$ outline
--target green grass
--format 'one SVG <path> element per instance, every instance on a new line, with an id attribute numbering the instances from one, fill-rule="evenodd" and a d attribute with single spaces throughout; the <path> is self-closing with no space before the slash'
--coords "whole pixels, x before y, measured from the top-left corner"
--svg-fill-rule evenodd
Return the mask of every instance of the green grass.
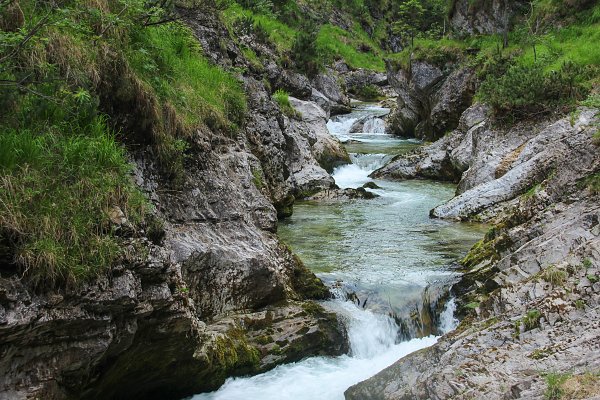
<path id="1" fill-rule="evenodd" d="M 140 223 L 148 207 L 147 202 L 138 190 L 134 188 L 129 178 L 130 166 L 127 162 L 124 149 L 116 143 L 103 117 L 96 117 L 88 125 L 59 124 L 43 131 L 15 130 L 5 130 L 0 137 L 0 241 L 6 245 L 0 252 L 11 255 L 11 259 L 34 285 L 48 288 L 64 284 L 71 285 L 104 272 L 116 261 L 121 253 L 120 239 L 115 236 L 107 213 L 115 207 L 119 207 L 133 224 Z"/>
<path id="2" fill-rule="evenodd" d="M 527 331 L 537 328 L 540 326 L 540 322 L 541 314 L 539 311 L 534 309 L 535 310 L 529 310 L 526 315 L 522 319 L 524 327 L 524 330 Z"/>
<path id="3" fill-rule="evenodd" d="M 201 54 L 199 44 L 189 29 L 178 23 L 173 23 L 148 28 L 135 33 L 127 56 L 136 74 L 153 87 L 160 100 L 170 102 L 182 117 L 184 125 L 187 129 L 192 129 L 202 124 L 206 124 L 213 129 L 234 130 L 243 120 L 246 110 L 246 98 L 240 83 L 230 74 L 208 62 Z"/>
<path id="4" fill-rule="evenodd" d="M 456 62 L 461 60 L 464 56 L 464 52 L 467 47 L 467 43 L 463 41 L 444 38 L 440 39 L 415 38 L 413 48 L 407 47 L 401 52 L 387 55 L 388 58 L 395 61 L 403 68 L 409 68 L 409 60 L 418 61 L 425 61 L 442 67 L 448 62 Z"/>
<path id="5" fill-rule="evenodd" d="M 377 45 L 370 40 L 362 31 L 356 28 L 351 32 L 346 31 L 330 24 L 325 24 L 320 28 L 317 40 L 317 48 L 322 55 L 326 63 L 330 63 L 338 59 L 343 59 L 351 68 L 363 68 L 378 71 L 385 71 L 385 64 L 383 60 L 383 54 Z"/>
<path id="6" fill-rule="evenodd" d="M 145 27 L 140 24 L 146 11 L 143 0 L 123 2 L 118 0 L 74 1 L 57 7 L 29 0 L 21 0 L 20 6 L 24 14 L 24 27 L 15 33 L 0 32 L 0 78 L 5 82 L 17 81 L 23 86 L 4 84 L 0 103 L 0 259 L 34 285 L 42 289 L 70 287 L 104 273 L 122 259 L 125 238 L 143 229 L 151 240 L 160 240 L 161 223 L 149 214 L 150 205 L 131 180 L 131 170 L 123 143 L 145 146 L 174 188 L 182 177 L 188 135 L 205 126 L 231 134 L 242 123 L 246 110 L 246 100 L 241 84 L 230 74 L 211 64 L 201 53 L 199 45 L 190 30 L 178 22 Z M 129 223 L 123 230 L 110 221 L 109 214 L 118 208 L 123 211 Z M 49 14 L 48 22 L 22 46 L 17 45 L 43 16 Z"/>
<path id="7" fill-rule="evenodd" d="M 234 37 L 237 29 L 236 24 L 244 18 L 251 18 L 255 26 L 259 26 L 267 32 L 271 41 L 275 44 L 276 48 L 281 52 L 285 52 L 290 50 L 298 33 L 296 29 L 278 20 L 273 16 L 269 15 L 257 14 L 249 10 L 244 8 L 235 2 L 231 2 L 228 8 L 225 9 L 222 14 L 225 23 Z"/>
<path id="8" fill-rule="evenodd" d="M 564 393 L 562 386 L 570 377 L 572 375 L 568 374 L 549 373 L 545 377 L 547 387 L 543 397 L 547 400 L 558 400 L 562 398 Z"/>
<path id="9" fill-rule="evenodd" d="M 286 91 L 282 89 L 278 89 L 272 96 L 275 101 L 279 106 L 282 112 L 286 115 L 291 118 L 297 118 L 301 117 L 297 111 L 292 106 L 289 100 L 289 95 Z"/>

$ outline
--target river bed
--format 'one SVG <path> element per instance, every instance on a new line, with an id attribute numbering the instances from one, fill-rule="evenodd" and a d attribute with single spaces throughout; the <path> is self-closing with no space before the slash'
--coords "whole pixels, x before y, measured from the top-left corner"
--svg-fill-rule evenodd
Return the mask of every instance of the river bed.
<path id="1" fill-rule="evenodd" d="M 338 298 L 322 303 L 325 307 L 338 314 L 347 327 L 352 353 L 338 357 L 312 357 L 299 362 L 280 366 L 269 372 L 252 377 L 229 379 L 218 391 L 194 396 L 194 400 L 212 399 L 233 400 L 241 399 L 288 400 L 341 400 L 348 387 L 373 375 L 405 355 L 436 343 L 437 337 L 433 335 L 404 341 L 399 340 L 399 327 L 392 315 L 407 314 L 420 303 L 427 288 L 447 286 L 455 275 L 449 265 L 464 254 L 483 234 L 483 226 L 429 219 L 429 210 L 453 197 L 455 185 L 424 181 L 394 182 L 370 179 L 368 175 L 397 154 L 409 151 L 420 144 L 416 141 L 396 138 L 385 134 L 381 122 L 376 120 L 364 125 L 370 132 L 349 133 L 350 128 L 357 120 L 366 116 L 383 116 L 388 110 L 369 104 L 358 104 L 352 114 L 337 117 L 328 123 L 329 131 L 345 143 L 354 163 L 336 168 L 333 175 L 337 185 L 343 188 L 357 188 L 372 180 L 379 188 L 369 190 L 380 196 L 374 199 L 326 203 L 303 202 L 295 205 L 293 216 L 279 223 L 279 235 L 324 282 L 333 288 Z M 455 327 L 454 303 L 451 299 L 439 318 L 439 332 L 447 332 Z M 354 294 L 350 301 L 347 294 Z"/>

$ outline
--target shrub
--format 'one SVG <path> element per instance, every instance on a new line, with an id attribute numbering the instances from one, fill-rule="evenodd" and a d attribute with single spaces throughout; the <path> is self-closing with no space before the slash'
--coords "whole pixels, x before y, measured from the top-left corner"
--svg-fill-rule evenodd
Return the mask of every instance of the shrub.
<path id="1" fill-rule="evenodd" d="M 357 89 L 351 91 L 358 99 L 365 101 L 375 101 L 381 99 L 381 94 L 379 90 L 375 85 L 370 84 L 365 86 L 360 87 Z"/>
<path id="2" fill-rule="evenodd" d="M 291 49 L 292 59 L 299 70 L 310 76 L 316 75 L 321 67 L 321 62 L 319 52 L 317 48 L 317 40 L 319 32 L 318 26 L 312 21 L 308 20 L 301 29 L 294 42 Z"/>
<path id="3" fill-rule="evenodd" d="M 567 104 L 571 104 L 576 100 L 583 98 L 587 91 L 586 82 L 589 72 L 584 68 L 572 63 L 564 63 L 560 70 L 547 73 L 540 67 L 536 65 L 522 65 L 518 64 L 510 66 L 503 75 L 488 75 L 487 79 L 482 83 L 480 90 L 481 99 L 493 107 L 496 117 L 502 119 L 507 118 L 518 119 L 552 111 L 556 108 Z"/>

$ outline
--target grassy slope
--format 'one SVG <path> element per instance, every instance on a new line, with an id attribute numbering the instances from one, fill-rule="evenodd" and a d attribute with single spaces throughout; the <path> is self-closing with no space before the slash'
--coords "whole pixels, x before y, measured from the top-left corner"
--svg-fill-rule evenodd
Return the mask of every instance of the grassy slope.
<path id="1" fill-rule="evenodd" d="M 154 227 L 149 204 L 131 182 L 125 150 L 116 138 L 130 142 L 136 141 L 128 131 L 115 131 L 119 126 L 113 116 L 103 114 L 99 108 L 110 109 L 110 104 L 100 104 L 100 99 L 123 98 L 136 106 L 129 112 L 145 122 L 143 129 L 165 172 L 174 181 L 181 177 L 186 133 L 204 124 L 216 129 L 233 130 L 241 121 L 245 111 L 245 96 L 240 85 L 233 77 L 208 63 L 201 55 L 197 43 L 189 30 L 177 23 L 147 27 L 141 27 L 146 12 L 142 1 L 69 1 L 53 9 L 32 0 L 20 0 L 3 8 L 0 17 L 0 135 L 0 257 L 34 283 L 47 288 L 74 284 L 104 272 L 121 259 L 123 239 L 108 216 L 120 208 L 135 229 Z M 119 83 L 118 92 L 104 92 L 112 80 Z M 23 41 L 32 31 L 31 40 Z"/>

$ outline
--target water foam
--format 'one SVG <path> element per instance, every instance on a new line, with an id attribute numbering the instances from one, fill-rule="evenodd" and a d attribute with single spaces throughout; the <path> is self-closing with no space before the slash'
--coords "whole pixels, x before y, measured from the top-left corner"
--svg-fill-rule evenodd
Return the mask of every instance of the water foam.
<path id="1" fill-rule="evenodd" d="M 395 344 L 398 327 L 392 319 L 387 316 L 360 309 L 352 303 L 336 300 L 326 304 L 346 321 L 351 348 L 351 354 L 338 357 L 312 357 L 296 363 L 279 366 L 268 372 L 253 377 L 228 379 L 218 391 L 194 396 L 192 400 L 243 400 L 250 399 L 273 400 L 344 400 L 343 392 L 349 387 L 372 376 L 404 356 L 410 353 L 434 344 L 439 338 L 432 336 Z"/>

